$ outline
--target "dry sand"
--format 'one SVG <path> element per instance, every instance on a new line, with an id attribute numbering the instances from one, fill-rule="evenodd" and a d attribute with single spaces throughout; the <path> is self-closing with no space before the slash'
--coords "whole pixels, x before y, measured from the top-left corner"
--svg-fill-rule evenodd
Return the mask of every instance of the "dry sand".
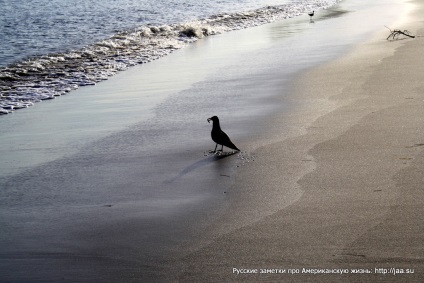
<path id="1" fill-rule="evenodd" d="M 387 31 L 383 31 L 342 58 L 307 73 L 296 83 L 294 98 L 306 101 L 304 110 L 292 115 L 285 115 L 270 122 L 270 126 L 288 123 L 308 126 L 299 129 L 296 135 L 257 149 L 252 154 L 256 156 L 255 164 L 241 169 L 229 194 L 232 199 L 231 210 L 218 222 L 211 225 L 206 231 L 202 243 L 192 250 L 192 254 L 169 264 L 173 280 L 178 272 L 180 282 L 258 282 L 424 282 L 424 270 L 423 170 L 424 160 L 424 87 L 423 26 L 420 14 L 424 5 L 415 1 L 414 11 L 397 23 L 396 28 L 407 29 L 418 36 L 414 39 L 406 39 L 393 42 L 386 41 Z M 299 274 L 237 274 L 234 269 L 263 269 L 298 270 Z M 302 274 L 303 268 L 308 269 L 347 269 L 345 274 Z M 395 271 L 407 272 L 414 270 L 413 274 L 382 274 Z M 356 269 L 366 274 L 354 274 L 351 269 Z"/>

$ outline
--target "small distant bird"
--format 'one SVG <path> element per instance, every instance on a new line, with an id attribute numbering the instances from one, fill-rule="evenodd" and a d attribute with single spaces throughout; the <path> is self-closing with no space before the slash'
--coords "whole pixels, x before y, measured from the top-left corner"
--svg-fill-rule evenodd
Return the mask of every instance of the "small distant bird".
<path id="1" fill-rule="evenodd" d="M 307 14 L 309 15 L 311 20 L 312 20 L 312 18 L 314 15 L 314 11 L 313 11 L 310 13 Z"/>
<path id="2" fill-rule="evenodd" d="M 213 122 L 212 130 L 211 132 L 211 136 L 212 140 L 216 143 L 216 146 L 214 151 L 215 153 L 218 145 L 219 144 L 222 146 L 220 151 L 223 151 L 223 146 L 225 146 L 231 149 L 235 150 L 240 151 L 233 143 L 225 132 L 221 129 L 219 120 L 217 116 L 213 116 L 213 117 L 207 119 L 208 123 Z"/>

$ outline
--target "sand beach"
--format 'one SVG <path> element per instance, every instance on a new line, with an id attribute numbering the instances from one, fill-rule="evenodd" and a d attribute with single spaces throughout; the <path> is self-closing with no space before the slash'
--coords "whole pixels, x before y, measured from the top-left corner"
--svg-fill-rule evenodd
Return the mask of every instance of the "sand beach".
<path id="1" fill-rule="evenodd" d="M 395 42 L 384 41 L 385 32 L 378 33 L 370 40 L 356 47 L 346 56 L 307 72 L 299 78 L 294 88 L 297 98 L 305 99 L 310 106 L 293 115 L 283 115 L 272 122 L 276 124 L 313 119 L 312 123 L 305 125 L 303 133 L 257 149 L 255 167 L 242 168 L 232 189 L 235 205 L 251 222 L 230 233 L 225 233 L 184 259 L 181 281 L 196 281 L 215 282 L 220 281 L 233 282 L 418 282 L 422 281 L 423 255 L 421 232 L 424 226 L 420 216 L 422 212 L 422 156 L 423 125 L 421 115 L 424 109 L 422 90 L 422 23 L 418 16 L 422 8 L 420 3 L 414 3 L 413 10 L 404 18 L 394 24 L 404 27 L 419 36 L 413 40 L 407 39 Z M 246 205 L 253 200 L 265 208 L 253 211 Z M 235 211 L 224 219 L 237 223 L 241 217 Z M 285 208 L 272 212 L 273 203 Z M 268 216 L 255 220 L 257 214 L 262 212 Z M 212 226 L 210 234 L 220 229 Z M 251 198 L 241 200 L 247 193 Z M 293 202 L 287 201 L 288 195 Z"/>
<path id="2" fill-rule="evenodd" d="M 422 53 L 424 28 L 420 15 L 424 8 L 419 1 L 381 1 L 365 7 L 358 1 L 344 1 L 334 8 L 317 12 L 312 22 L 307 16 L 207 38 L 157 61 L 130 69 L 95 87 L 82 88 L 74 93 L 7 116 L 0 122 L 2 150 L 0 185 L 0 225 L 0 281 L 9 282 L 372 282 L 422 282 L 424 277 L 423 224 L 422 220 L 424 147 L 424 89 Z M 210 139 L 210 126 L 205 119 L 218 114 L 223 128 L 242 151 L 228 156 L 208 153 L 215 145 Z M 409 31 L 417 37 L 387 41 L 389 32 L 383 25 Z"/>

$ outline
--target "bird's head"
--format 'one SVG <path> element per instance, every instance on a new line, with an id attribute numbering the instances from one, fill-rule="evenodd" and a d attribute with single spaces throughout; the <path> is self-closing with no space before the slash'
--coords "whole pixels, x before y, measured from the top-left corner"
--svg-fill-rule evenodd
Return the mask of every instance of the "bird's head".
<path id="1" fill-rule="evenodd" d="M 207 119 L 208 123 L 210 123 L 210 121 L 216 122 L 220 121 L 219 120 L 217 116 L 213 116 L 213 117 Z"/>

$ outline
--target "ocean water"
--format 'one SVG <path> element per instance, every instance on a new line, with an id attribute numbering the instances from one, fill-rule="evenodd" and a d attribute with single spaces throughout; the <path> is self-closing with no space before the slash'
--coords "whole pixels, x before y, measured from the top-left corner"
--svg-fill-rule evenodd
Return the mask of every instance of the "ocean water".
<path id="1" fill-rule="evenodd" d="M 41 100 L 50 99 L 66 94 L 82 86 L 93 85 L 107 79 L 118 72 L 123 71 L 134 65 L 146 63 L 164 56 L 203 37 L 221 33 L 255 26 L 281 19 L 290 18 L 334 5 L 338 0 L 233 0 L 229 1 L 215 0 L 209 1 L 151 0 L 147 1 L 127 0 L 84 1 L 80 2 L 65 0 L 40 0 L 22 1 L 0 0 L 0 28 L 0 115 L 10 113 L 17 109 L 26 108 Z"/>

